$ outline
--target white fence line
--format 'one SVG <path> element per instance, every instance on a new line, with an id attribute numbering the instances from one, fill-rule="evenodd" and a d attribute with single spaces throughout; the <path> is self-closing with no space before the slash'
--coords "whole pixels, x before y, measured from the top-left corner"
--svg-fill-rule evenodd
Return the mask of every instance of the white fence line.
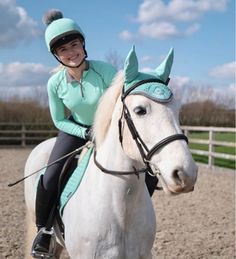
<path id="1" fill-rule="evenodd" d="M 57 130 L 51 125 L 45 123 L 33 124 L 27 123 L 23 124 L 17 123 L 0 123 L 0 147 L 19 147 L 34 146 L 44 140 L 50 137 L 56 136 Z M 221 141 L 215 140 L 215 134 L 220 132 L 229 133 L 236 133 L 236 128 L 212 127 L 186 126 L 181 126 L 184 133 L 189 139 L 189 143 L 208 145 L 208 149 L 207 151 L 196 149 L 191 149 L 192 154 L 207 156 L 208 158 L 208 167 L 214 166 L 214 162 L 215 158 L 221 158 L 236 161 L 236 155 L 215 152 L 215 147 L 218 146 L 231 147 L 236 148 L 235 142 Z M 208 132 L 208 139 L 203 139 L 191 138 L 190 132 Z"/>
<path id="2" fill-rule="evenodd" d="M 234 128 L 214 127 L 208 127 L 188 126 L 182 126 L 185 135 L 188 136 L 190 135 L 190 132 L 208 132 L 208 140 L 204 139 L 189 138 L 189 142 L 191 143 L 208 145 L 208 151 L 201 150 L 191 149 L 191 154 L 203 155 L 208 157 L 208 167 L 210 167 L 214 166 L 214 162 L 215 158 L 221 158 L 231 160 L 236 160 L 236 156 L 234 155 L 216 152 L 214 152 L 216 146 L 232 147 L 236 148 L 236 146 L 235 142 L 221 141 L 216 141 L 215 138 L 215 134 L 220 132 L 227 133 L 236 133 L 236 129 Z"/>

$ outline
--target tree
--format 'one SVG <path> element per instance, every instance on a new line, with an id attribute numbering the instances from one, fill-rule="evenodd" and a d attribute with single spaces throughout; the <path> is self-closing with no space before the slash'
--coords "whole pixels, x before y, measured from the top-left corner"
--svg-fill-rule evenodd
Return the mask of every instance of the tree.
<path id="1" fill-rule="evenodd" d="M 209 100 L 207 101 L 199 102 L 195 102 L 182 105 L 180 113 L 180 120 L 182 125 L 201 126 L 213 126 L 230 127 L 234 127 L 235 125 L 235 110 L 233 109 L 229 109 L 223 105 L 217 104 Z"/>
<path id="2" fill-rule="evenodd" d="M 120 70 L 123 66 L 123 61 L 124 59 L 116 52 L 118 51 L 110 50 L 106 56 L 106 61 L 111 64 L 118 70 Z"/>

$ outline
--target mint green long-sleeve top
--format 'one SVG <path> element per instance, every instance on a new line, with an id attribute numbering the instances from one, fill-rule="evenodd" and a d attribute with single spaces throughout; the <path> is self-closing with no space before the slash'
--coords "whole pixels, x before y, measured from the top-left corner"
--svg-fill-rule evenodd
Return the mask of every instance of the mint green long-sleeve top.
<path id="1" fill-rule="evenodd" d="M 56 128 L 69 134 L 84 138 L 85 138 L 85 132 L 86 128 L 78 124 L 90 126 L 93 124 L 94 116 L 100 98 L 109 86 L 116 72 L 115 68 L 109 64 L 101 61 L 89 60 L 88 63 L 88 69 L 83 72 L 80 82 L 74 79 L 70 76 L 65 68 L 56 73 L 49 79 L 47 89 L 48 91 L 49 105 L 51 116 Z M 66 118 L 65 111 L 65 107 L 68 108 L 76 123 Z"/>

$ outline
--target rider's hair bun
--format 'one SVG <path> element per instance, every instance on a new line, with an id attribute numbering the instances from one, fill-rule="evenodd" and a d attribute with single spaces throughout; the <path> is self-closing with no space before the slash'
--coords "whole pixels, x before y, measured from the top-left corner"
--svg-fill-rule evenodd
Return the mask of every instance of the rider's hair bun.
<path id="1" fill-rule="evenodd" d="M 49 9 L 51 10 L 47 11 L 43 17 L 43 19 L 42 19 L 44 24 L 48 26 L 50 24 L 54 21 L 59 19 L 63 18 L 63 15 L 61 11 L 57 9 Z"/>

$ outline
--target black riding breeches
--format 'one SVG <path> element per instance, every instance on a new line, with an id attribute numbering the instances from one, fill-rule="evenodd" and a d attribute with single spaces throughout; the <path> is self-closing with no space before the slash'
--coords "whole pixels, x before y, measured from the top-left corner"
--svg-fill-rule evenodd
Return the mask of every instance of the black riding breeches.
<path id="1" fill-rule="evenodd" d="M 49 159 L 48 164 L 49 164 L 62 157 L 78 148 L 82 146 L 86 143 L 86 140 L 66 133 L 61 131 L 60 131 L 56 139 L 56 141 L 50 156 Z M 58 183 L 61 171 L 67 158 L 65 158 L 52 165 L 47 168 L 44 174 L 43 181 L 43 185 L 46 190 L 51 192 L 57 194 Z"/>

